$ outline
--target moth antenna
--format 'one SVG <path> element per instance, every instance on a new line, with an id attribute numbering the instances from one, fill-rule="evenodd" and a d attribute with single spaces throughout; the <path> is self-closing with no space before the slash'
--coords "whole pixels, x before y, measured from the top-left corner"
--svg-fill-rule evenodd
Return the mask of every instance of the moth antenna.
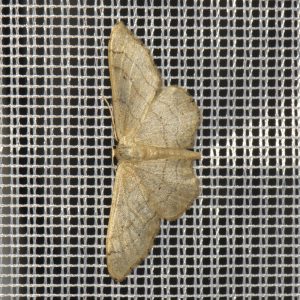
<path id="1" fill-rule="evenodd" d="M 112 121 L 112 125 L 113 125 L 112 127 L 114 138 L 117 142 L 119 142 L 116 131 L 115 130 L 115 123 L 114 119 L 113 110 L 108 101 L 106 98 L 107 97 L 102 97 L 102 98 L 106 104 L 110 112 L 111 117 Z"/>
<path id="2" fill-rule="evenodd" d="M 116 176 L 117 166 L 116 164 L 115 166 L 114 159 L 114 155 L 112 155 L 112 163 L 113 175 Z"/>

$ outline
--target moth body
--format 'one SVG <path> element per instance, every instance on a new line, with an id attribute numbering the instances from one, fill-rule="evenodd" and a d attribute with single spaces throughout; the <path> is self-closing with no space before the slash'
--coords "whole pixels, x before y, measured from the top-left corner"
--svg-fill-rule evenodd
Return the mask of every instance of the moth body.
<path id="1" fill-rule="evenodd" d="M 200 159 L 200 153 L 191 151 L 185 149 L 169 148 L 158 147 L 133 143 L 120 143 L 116 148 L 114 153 L 119 162 L 126 160 L 129 161 L 152 160 L 165 159 L 176 160 L 180 159 L 191 160 Z"/>

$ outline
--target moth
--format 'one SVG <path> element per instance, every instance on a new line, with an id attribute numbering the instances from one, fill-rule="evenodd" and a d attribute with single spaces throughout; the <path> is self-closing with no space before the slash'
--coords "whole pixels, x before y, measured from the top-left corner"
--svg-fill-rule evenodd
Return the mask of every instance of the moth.
<path id="1" fill-rule="evenodd" d="M 161 219 L 174 220 L 180 217 L 198 196 L 200 192 L 200 182 L 193 172 L 192 161 L 200 159 L 200 153 L 187 150 L 193 146 L 196 131 L 202 119 L 201 112 L 189 94 L 183 88 L 176 86 L 163 86 L 161 77 L 150 53 L 146 48 L 126 27 L 123 23 L 119 22 L 113 27 L 109 41 L 108 54 L 110 77 L 112 92 L 113 120 L 114 130 L 118 144 L 112 154 L 118 159 L 118 165 L 113 189 L 112 202 L 106 244 L 107 267 L 111 277 L 122 282 L 128 274 L 136 266 L 147 256 L 153 245 L 155 236 L 159 233 Z"/>

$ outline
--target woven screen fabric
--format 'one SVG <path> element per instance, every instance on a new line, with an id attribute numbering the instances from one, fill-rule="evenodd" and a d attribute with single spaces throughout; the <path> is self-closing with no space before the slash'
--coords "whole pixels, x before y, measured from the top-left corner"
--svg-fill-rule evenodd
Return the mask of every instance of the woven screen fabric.
<path id="1" fill-rule="evenodd" d="M 300 1 L 251 1 L 133 0 L 125 1 L 85 0 L 9 1 L 3 0 L 0 5 L 2 16 L 0 39 L 1 94 L 0 111 L 1 137 L 0 220 L 0 299 L 139 299 L 226 299 L 299 299 L 300 287 L 300 220 L 299 216 L 300 202 L 300 132 L 299 68 L 300 60 Z M 193 166 L 202 183 L 203 191 L 184 216 L 173 222 L 162 221 L 160 233 L 149 256 L 120 284 L 109 278 L 105 256 L 105 243 L 115 169 L 111 154 L 114 143 L 110 112 L 103 98 L 111 102 L 107 49 L 111 27 L 121 19 L 150 49 L 166 85 L 175 84 L 186 88 L 203 111 L 203 125 L 198 131 L 194 149 L 202 152 L 203 159 Z"/>

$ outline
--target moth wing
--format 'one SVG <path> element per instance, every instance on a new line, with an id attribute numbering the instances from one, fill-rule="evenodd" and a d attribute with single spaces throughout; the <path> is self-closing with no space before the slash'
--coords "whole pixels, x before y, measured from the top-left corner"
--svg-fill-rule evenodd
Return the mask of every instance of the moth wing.
<path id="1" fill-rule="evenodd" d="M 147 189 L 149 196 L 149 204 L 156 212 L 160 218 L 171 220 L 174 220 L 181 216 L 192 203 L 194 199 L 198 197 L 200 193 L 200 184 L 199 179 L 195 176 L 191 160 L 173 160 L 162 159 L 158 160 L 149 160 L 137 162 L 133 165 L 138 178 L 142 178 L 142 184 Z"/>
<path id="2" fill-rule="evenodd" d="M 106 242 L 107 260 L 108 271 L 113 278 L 121 282 L 131 270 L 134 267 L 140 263 L 148 254 L 153 244 L 154 239 L 158 232 L 160 227 L 160 221 L 155 211 L 149 205 L 147 192 L 142 185 L 139 178 L 135 174 L 128 163 L 122 163 L 118 166 L 113 193 L 112 202 L 112 206 L 110 214 L 107 238 Z"/>
<path id="3" fill-rule="evenodd" d="M 141 121 L 140 125 L 135 131 L 130 134 L 130 138 L 137 143 L 160 147 L 186 148 L 193 147 L 195 136 L 196 131 L 200 124 L 202 118 L 200 110 L 189 94 L 182 88 L 175 86 L 170 86 L 162 89 L 150 105 L 145 116 Z"/>
<path id="4" fill-rule="evenodd" d="M 129 133 L 130 131 L 139 126 L 141 118 L 158 91 L 161 87 L 161 78 L 150 53 L 145 47 L 126 27 L 121 21 L 113 27 L 108 47 L 108 55 L 110 76 L 112 91 L 114 118 L 117 136 L 119 139 Z"/>

